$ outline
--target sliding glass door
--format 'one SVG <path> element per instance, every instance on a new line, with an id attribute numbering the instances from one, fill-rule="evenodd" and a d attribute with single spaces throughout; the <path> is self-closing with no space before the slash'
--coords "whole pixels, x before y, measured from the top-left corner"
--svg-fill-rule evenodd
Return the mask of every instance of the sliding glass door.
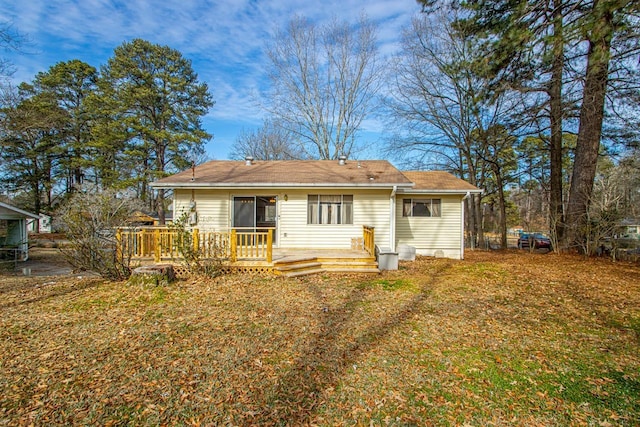
<path id="1" fill-rule="evenodd" d="M 233 202 L 233 227 L 247 231 L 264 231 L 270 228 L 274 229 L 273 235 L 275 243 L 276 235 L 275 229 L 277 224 L 276 203 L 276 196 L 243 196 L 241 197 L 234 197 Z"/>

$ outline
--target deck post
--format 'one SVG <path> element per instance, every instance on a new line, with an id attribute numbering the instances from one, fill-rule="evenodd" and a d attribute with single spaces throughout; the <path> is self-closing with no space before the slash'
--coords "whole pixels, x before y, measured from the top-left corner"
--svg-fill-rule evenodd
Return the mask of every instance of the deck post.
<path id="1" fill-rule="evenodd" d="M 194 253 L 198 253 L 199 245 L 199 230 L 196 228 L 194 228 L 192 232 L 193 249 Z"/>
<path id="2" fill-rule="evenodd" d="M 272 261 L 272 256 L 273 236 L 273 229 L 268 229 L 267 240 L 266 262 L 271 263 Z"/>
<path id="3" fill-rule="evenodd" d="M 231 262 L 235 262 L 237 259 L 237 238 L 236 231 L 235 229 L 231 229 L 230 234 L 230 258 Z"/>
<path id="4" fill-rule="evenodd" d="M 154 262 L 158 263 L 160 262 L 161 254 L 160 230 L 155 228 L 154 233 Z"/>
<path id="5" fill-rule="evenodd" d="M 122 237 L 122 229 L 118 228 L 116 232 L 116 259 L 118 263 L 122 262 L 123 258 Z"/>
<path id="6" fill-rule="evenodd" d="M 374 227 L 363 225 L 363 242 L 365 251 L 369 253 L 371 256 L 375 256 L 375 234 Z"/>

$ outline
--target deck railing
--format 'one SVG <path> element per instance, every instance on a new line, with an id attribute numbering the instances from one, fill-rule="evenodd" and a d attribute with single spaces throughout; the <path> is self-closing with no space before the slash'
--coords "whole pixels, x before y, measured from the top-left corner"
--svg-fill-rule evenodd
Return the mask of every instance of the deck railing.
<path id="1" fill-rule="evenodd" d="M 175 230 L 165 227 L 155 227 L 151 228 L 122 228 L 117 231 L 118 250 L 120 254 L 125 254 L 133 259 L 152 259 L 156 262 L 169 259 L 180 259 L 185 249 L 192 249 L 202 258 L 210 258 L 227 259 L 232 262 L 246 260 L 263 260 L 270 263 L 272 259 L 273 249 L 273 229 L 261 229 L 265 231 L 251 231 L 244 229 L 233 229 L 228 232 L 202 232 L 197 229 L 187 232 Z"/>
<path id="2" fill-rule="evenodd" d="M 228 260 L 232 262 L 252 260 L 261 260 L 271 263 L 273 258 L 273 228 L 252 229 L 235 228 L 227 232 L 214 232 L 194 230 L 187 232 L 180 231 L 164 227 L 147 227 L 145 228 L 121 228 L 117 230 L 118 251 L 120 255 L 124 255 L 133 259 L 152 259 L 156 262 L 167 260 L 180 259 L 185 249 L 192 248 L 202 259 L 215 258 Z M 374 226 L 363 226 L 362 248 L 371 256 L 375 256 Z"/>
<path id="3" fill-rule="evenodd" d="M 375 256 L 375 250 L 374 227 L 365 225 L 363 228 L 363 246 L 365 251 L 371 256 Z"/>

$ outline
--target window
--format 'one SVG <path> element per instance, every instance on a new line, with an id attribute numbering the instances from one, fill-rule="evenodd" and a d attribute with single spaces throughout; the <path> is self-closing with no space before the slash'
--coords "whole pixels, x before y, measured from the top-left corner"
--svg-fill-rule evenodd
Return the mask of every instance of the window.
<path id="1" fill-rule="evenodd" d="M 441 199 L 403 199 L 403 217 L 441 217 Z"/>
<path id="2" fill-rule="evenodd" d="M 353 195 L 308 195 L 308 224 L 353 224 Z"/>

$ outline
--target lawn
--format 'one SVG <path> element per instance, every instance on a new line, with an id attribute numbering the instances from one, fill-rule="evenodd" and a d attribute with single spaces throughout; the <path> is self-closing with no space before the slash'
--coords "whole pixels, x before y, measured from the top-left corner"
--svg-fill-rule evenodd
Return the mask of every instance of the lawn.
<path id="1" fill-rule="evenodd" d="M 463 425 L 637 425 L 640 418 L 640 266 L 575 256 L 510 252 L 468 252 L 466 261 L 425 258 L 402 264 L 400 270 L 379 275 L 319 275 L 296 279 L 233 275 L 211 280 L 182 280 L 166 287 L 143 287 L 92 279 L 27 278 L 0 276 L 0 425 Z"/>

